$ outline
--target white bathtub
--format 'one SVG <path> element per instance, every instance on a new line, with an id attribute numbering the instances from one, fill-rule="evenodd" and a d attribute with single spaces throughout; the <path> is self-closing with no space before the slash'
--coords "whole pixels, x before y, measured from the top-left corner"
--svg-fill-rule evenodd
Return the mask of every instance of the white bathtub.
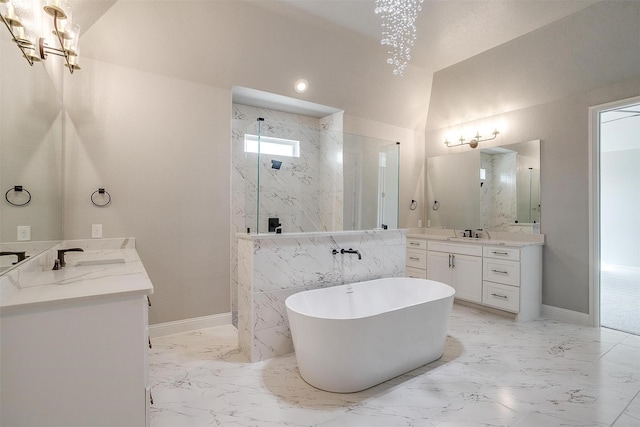
<path id="1" fill-rule="evenodd" d="M 447 326 L 455 292 L 453 288 L 445 284 L 431 280 L 407 278 L 388 278 L 301 292 L 290 296 L 285 301 L 289 323 L 300 373 L 304 380 L 313 386 L 323 390 L 343 393 L 360 391 L 395 377 L 440 358 L 443 352 L 447 331 Z"/>

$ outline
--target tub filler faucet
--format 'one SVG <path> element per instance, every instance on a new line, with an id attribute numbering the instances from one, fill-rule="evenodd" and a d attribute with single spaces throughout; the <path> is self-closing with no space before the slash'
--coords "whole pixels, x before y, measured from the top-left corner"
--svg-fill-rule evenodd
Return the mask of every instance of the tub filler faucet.
<path id="1" fill-rule="evenodd" d="M 359 251 L 351 248 L 348 249 L 341 249 L 340 252 L 342 254 L 348 253 L 349 254 L 355 254 L 357 255 L 359 260 L 363 259 Z"/>

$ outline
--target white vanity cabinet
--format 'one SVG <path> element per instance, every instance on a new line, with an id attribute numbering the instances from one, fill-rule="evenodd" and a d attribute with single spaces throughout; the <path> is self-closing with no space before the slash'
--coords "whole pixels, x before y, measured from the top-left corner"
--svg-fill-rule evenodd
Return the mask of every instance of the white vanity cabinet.
<path id="1" fill-rule="evenodd" d="M 148 305 L 146 295 L 128 296 L 81 301 L 71 304 L 59 304 L 36 307 L 5 315 L 1 319 L 2 335 L 1 339 L 2 363 L 0 370 L 2 384 L 1 405 L 1 425 L 14 427 L 25 426 L 148 426 L 148 386 L 147 372 L 148 360 L 147 315 Z"/>
<path id="2" fill-rule="evenodd" d="M 542 243 L 498 242 L 490 244 L 491 240 L 463 242 L 449 241 L 439 237 L 430 239 L 426 237 L 421 239 L 409 237 L 407 241 L 407 276 L 425 278 L 449 284 L 456 290 L 455 299 L 469 302 L 515 314 L 516 320 L 523 321 L 530 320 L 540 315 L 542 300 Z"/>
<path id="3" fill-rule="evenodd" d="M 482 303 L 482 271 L 483 267 L 482 256 L 482 246 L 474 245 L 468 245 L 435 241 L 429 241 L 427 256 L 427 278 L 448 284 L 456 290 L 455 298 L 477 303 Z"/>
<path id="4" fill-rule="evenodd" d="M 517 319 L 523 321 L 539 317 L 541 308 L 542 258 L 542 250 L 540 245 L 530 245 L 519 248 L 500 246 L 483 246 L 483 287 L 482 304 L 517 314 Z"/>
<path id="5" fill-rule="evenodd" d="M 427 279 L 427 241 L 423 239 L 411 238 L 407 238 L 406 263 L 406 273 L 407 277 L 416 278 L 420 278 Z"/>

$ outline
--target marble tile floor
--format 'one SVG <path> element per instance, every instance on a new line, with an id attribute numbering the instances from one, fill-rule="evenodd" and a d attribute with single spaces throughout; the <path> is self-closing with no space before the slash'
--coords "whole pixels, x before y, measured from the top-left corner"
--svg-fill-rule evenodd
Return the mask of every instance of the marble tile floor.
<path id="1" fill-rule="evenodd" d="M 439 360 L 362 392 L 347 394 L 336 394 L 318 390 L 304 382 L 299 375 L 294 354 L 252 364 L 247 362 L 237 348 L 237 331 L 230 325 L 154 339 L 150 355 L 150 379 L 154 400 L 151 412 L 151 426 L 156 427 L 207 426 L 290 426 L 347 427 L 444 426 L 595 426 L 640 427 L 640 337 L 613 330 L 583 327 L 546 319 L 522 323 L 469 307 L 456 304 L 451 315 L 445 353 Z"/>

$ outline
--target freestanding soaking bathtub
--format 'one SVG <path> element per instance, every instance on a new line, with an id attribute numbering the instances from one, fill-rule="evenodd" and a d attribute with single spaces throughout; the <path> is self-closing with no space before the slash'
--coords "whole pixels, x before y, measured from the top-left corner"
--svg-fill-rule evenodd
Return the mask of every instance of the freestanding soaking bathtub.
<path id="1" fill-rule="evenodd" d="M 445 284 L 431 280 L 407 278 L 386 278 L 302 292 L 290 296 L 285 301 L 289 323 L 300 373 L 303 379 L 313 386 L 326 391 L 345 393 L 363 390 L 402 374 L 440 358 L 443 352 L 447 331 L 447 326 L 455 292 L 453 288 Z"/>

